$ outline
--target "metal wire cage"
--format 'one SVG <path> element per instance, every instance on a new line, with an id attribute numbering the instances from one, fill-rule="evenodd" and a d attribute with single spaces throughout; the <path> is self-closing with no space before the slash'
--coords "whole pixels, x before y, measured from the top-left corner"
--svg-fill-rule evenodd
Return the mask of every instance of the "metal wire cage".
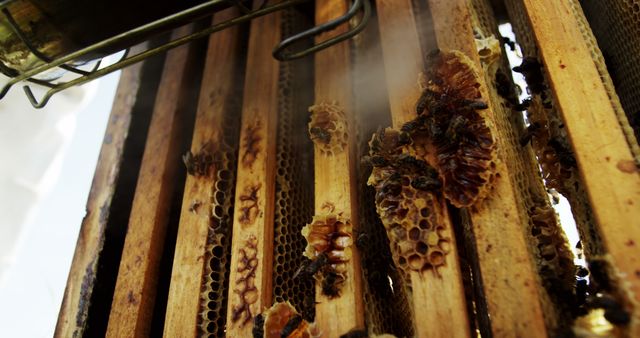
<path id="1" fill-rule="evenodd" d="M 38 62 L 35 66 L 23 71 L 16 70 L 0 62 L 0 71 L 10 77 L 0 90 L 0 100 L 4 97 L 14 84 L 24 81 L 46 87 L 46 92 L 40 99 L 36 98 L 29 84 L 23 86 L 24 91 L 31 104 L 36 108 L 43 108 L 54 94 L 72 86 L 80 85 L 121 69 L 144 59 L 232 26 L 246 22 L 252 19 L 308 1 L 302 0 L 265 1 L 250 8 L 250 1 L 242 0 L 216 0 L 206 1 L 189 8 L 107 38 L 99 42 L 88 45 L 61 56 L 52 57 L 43 52 L 16 20 L 12 11 L 12 5 L 32 0 L 5 0 L 0 2 L 0 23 L 10 28 L 25 50 L 36 58 Z M 280 61 L 287 61 L 306 56 L 353 37 L 364 29 L 371 15 L 371 8 L 369 0 L 354 0 L 346 13 L 335 19 L 284 39 L 273 49 L 273 56 Z M 187 35 L 131 55 L 128 48 L 155 33 L 167 31 L 180 25 L 233 6 L 238 7 L 239 13 L 236 17 L 202 29 Z M 296 50 L 295 46 L 302 41 L 307 41 L 348 22 L 354 18 L 358 18 L 357 23 L 351 26 L 346 32 L 323 41 L 317 42 L 308 48 Z M 43 74 L 55 69 L 68 72 L 78 75 L 69 80 L 41 78 Z M 101 58 L 109 54 L 103 51 L 124 50 L 121 59 L 105 66 Z M 78 67 L 88 60 L 95 60 L 94 66 L 89 71 Z M 126 48 L 118 48 L 124 44 Z"/>

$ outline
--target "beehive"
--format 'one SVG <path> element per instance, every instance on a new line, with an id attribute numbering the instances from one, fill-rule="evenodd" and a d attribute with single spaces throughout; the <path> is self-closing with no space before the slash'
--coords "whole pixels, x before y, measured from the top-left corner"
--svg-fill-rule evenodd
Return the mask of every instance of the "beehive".
<path id="1" fill-rule="evenodd" d="M 637 257 L 640 192 L 633 106 L 637 92 L 619 61 L 634 40 L 621 38 L 630 29 L 621 18 L 636 18 L 638 5 L 632 1 L 610 4 L 588 1 L 479 0 L 381 1 L 375 1 L 371 22 L 358 37 L 296 62 L 280 63 L 271 58 L 271 47 L 285 36 L 336 17 L 348 10 L 347 1 L 320 1 L 266 16 L 211 36 L 207 44 L 190 44 L 124 72 L 98 165 L 55 336 L 95 336 L 280 336 L 371 336 L 466 337 L 474 335 L 502 337 L 587 336 L 640 336 L 640 262 Z M 574 258 L 547 193 L 552 187 L 569 200 L 579 233 L 587 268 L 574 266 Z M 517 65 L 508 65 L 497 24 L 510 21 L 524 56 Z M 510 70 L 525 75 L 530 101 L 519 102 Z M 214 15 L 213 23 L 236 15 L 233 9 Z M 614 23 L 614 39 L 607 40 L 603 22 Z M 353 22 L 318 38 L 329 38 Z"/>

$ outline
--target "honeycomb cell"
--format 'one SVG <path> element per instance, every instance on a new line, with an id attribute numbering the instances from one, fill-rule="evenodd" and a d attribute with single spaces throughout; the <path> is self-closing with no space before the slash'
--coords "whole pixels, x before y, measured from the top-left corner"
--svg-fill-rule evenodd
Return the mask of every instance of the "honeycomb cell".
<path id="1" fill-rule="evenodd" d="M 347 125 L 345 111 L 335 101 L 330 103 L 322 102 L 308 108 L 311 113 L 311 120 L 308 126 L 309 136 L 319 150 L 327 156 L 335 154 L 342 151 L 347 144 L 347 134 L 348 130 Z"/>
<path id="2" fill-rule="evenodd" d="M 416 241 L 420 239 L 421 232 L 420 229 L 413 227 L 409 232 L 409 239 L 413 241 Z"/>
<path id="3" fill-rule="evenodd" d="M 428 245 L 425 243 L 421 241 L 420 241 L 416 243 L 416 252 L 417 252 L 421 255 L 425 255 L 428 251 Z"/>

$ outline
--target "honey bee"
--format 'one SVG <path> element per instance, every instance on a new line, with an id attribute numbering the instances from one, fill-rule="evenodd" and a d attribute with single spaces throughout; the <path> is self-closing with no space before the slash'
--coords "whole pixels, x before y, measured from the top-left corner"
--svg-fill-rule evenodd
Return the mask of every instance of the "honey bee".
<path id="1" fill-rule="evenodd" d="M 378 127 L 378 128 L 370 142 L 370 150 L 375 153 L 382 151 L 383 147 L 383 142 L 385 134 L 385 129 L 381 127 Z"/>
<path id="2" fill-rule="evenodd" d="M 605 293 L 604 294 L 600 294 L 588 300 L 588 306 L 592 308 L 600 308 L 605 310 L 604 316 L 610 323 L 618 325 L 624 325 L 629 323 L 631 319 L 630 315 L 618 301 L 615 298 Z"/>
<path id="3" fill-rule="evenodd" d="M 398 135 L 398 146 L 410 145 L 412 142 L 412 140 L 409 134 L 409 133 L 401 131 Z"/>
<path id="4" fill-rule="evenodd" d="M 319 127 L 311 127 L 309 131 L 311 135 L 311 139 L 314 140 L 318 140 L 326 144 L 330 142 L 331 138 L 331 134 L 325 130 Z"/>
<path id="5" fill-rule="evenodd" d="M 511 38 L 505 37 L 501 37 L 501 40 L 503 44 L 508 46 L 511 51 L 515 51 L 516 50 L 516 46 L 515 42 L 510 39 Z"/>
<path id="6" fill-rule="evenodd" d="M 495 75 L 495 80 L 497 93 L 511 103 L 514 99 L 513 96 L 512 85 L 510 80 L 508 76 L 502 71 L 498 70 Z"/>
<path id="7" fill-rule="evenodd" d="M 296 314 L 289 319 L 281 331 L 281 337 L 287 337 L 292 333 L 299 327 L 303 320 L 302 316 Z"/>
<path id="8" fill-rule="evenodd" d="M 431 177 L 424 176 L 420 176 L 416 178 L 414 178 L 411 182 L 411 186 L 416 189 L 421 190 L 430 191 L 434 191 L 439 189 L 443 186 L 442 185 L 439 179 Z"/>
<path id="9" fill-rule="evenodd" d="M 353 329 L 348 332 L 344 334 L 341 335 L 340 338 L 365 338 L 369 337 L 367 330 L 359 329 Z"/>
<path id="10" fill-rule="evenodd" d="M 264 318 L 262 314 L 259 314 L 254 317 L 254 325 L 252 329 L 252 334 L 253 338 L 263 338 L 264 336 Z"/>
<path id="11" fill-rule="evenodd" d="M 488 107 L 487 103 L 483 101 L 479 100 L 469 100 L 465 99 L 462 103 L 463 106 L 466 106 L 475 110 L 478 110 L 487 109 Z"/>
<path id="12" fill-rule="evenodd" d="M 322 252 L 313 260 L 306 260 L 298 269 L 294 274 L 293 278 L 295 279 L 301 275 L 306 276 L 311 276 L 315 275 L 318 271 L 328 263 L 329 258 L 326 253 Z"/>
<path id="13" fill-rule="evenodd" d="M 185 165 L 188 174 L 193 175 L 197 174 L 196 173 L 196 164 L 194 159 L 194 155 L 189 149 L 182 157 L 182 159 Z"/>
<path id="14" fill-rule="evenodd" d="M 536 122 L 534 122 L 527 127 L 524 134 L 520 139 L 519 142 L 522 147 L 526 146 L 531 140 L 537 131 L 542 127 L 540 123 Z"/>
<path id="15" fill-rule="evenodd" d="M 363 250 L 370 241 L 370 237 L 365 231 L 361 230 L 362 231 L 357 231 L 355 244 L 357 245 L 355 246 L 361 250 Z"/>
<path id="16" fill-rule="evenodd" d="M 364 156 L 362 159 L 363 162 L 371 165 L 374 167 L 381 167 L 389 165 L 389 161 L 382 156 L 378 155 L 373 155 L 375 156 Z"/>
<path id="17" fill-rule="evenodd" d="M 421 95 L 416 104 L 416 112 L 418 116 L 422 115 L 426 115 L 425 111 L 430 115 L 442 113 L 445 108 L 448 101 L 449 96 L 445 93 L 437 92 L 429 89 L 425 89 Z M 436 77 L 435 78 L 431 78 L 430 82 L 434 82 L 438 83 L 442 80 Z"/>
<path id="18" fill-rule="evenodd" d="M 397 156 L 395 163 L 396 166 L 400 168 L 411 168 L 421 172 L 425 171 L 429 171 L 430 167 L 425 161 L 420 160 L 413 156 L 405 153 L 404 153 Z"/>
<path id="19" fill-rule="evenodd" d="M 555 152 L 561 165 L 567 168 L 573 168 L 577 167 L 577 163 L 572 151 L 562 144 L 558 138 L 553 138 L 547 143 Z"/>
<path id="20" fill-rule="evenodd" d="M 536 58 L 532 57 L 525 57 L 522 62 L 522 64 L 513 68 L 513 71 L 523 74 L 527 83 L 530 92 L 535 94 L 539 94 L 547 88 L 544 84 L 544 77 L 542 71 L 542 65 Z"/>
<path id="21" fill-rule="evenodd" d="M 418 117 L 410 121 L 405 123 L 401 128 L 401 132 L 407 133 L 410 134 L 418 130 L 423 129 L 428 119 L 425 115 L 419 115 Z"/>
<path id="22" fill-rule="evenodd" d="M 331 299 L 332 298 L 337 298 L 340 294 L 340 286 L 344 281 L 344 277 L 333 270 L 328 270 L 324 275 L 322 282 L 322 293 Z"/>
<path id="23" fill-rule="evenodd" d="M 514 104 L 513 106 L 513 110 L 518 111 L 524 111 L 528 109 L 532 101 L 531 97 L 524 99 L 522 102 Z"/>
<path id="24" fill-rule="evenodd" d="M 384 184 L 381 189 L 381 193 L 384 195 L 395 196 L 399 195 L 402 191 L 402 187 L 401 182 L 399 177 L 396 181 L 395 179 L 389 178 Z"/>
<path id="25" fill-rule="evenodd" d="M 468 120 L 464 116 L 460 115 L 456 115 L 450 122 L 445 133 L 445 137 L 452 142 L 457 143 L 461 138 L 461 133 L 463 132 L 464 128 L 468 123 Z"/>

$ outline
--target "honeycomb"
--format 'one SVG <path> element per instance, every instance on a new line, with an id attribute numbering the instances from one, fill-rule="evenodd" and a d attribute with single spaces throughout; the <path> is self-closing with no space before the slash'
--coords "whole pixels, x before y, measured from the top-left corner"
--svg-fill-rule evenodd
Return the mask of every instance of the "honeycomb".
<path id="1" fill-rule="evenodd" d="M 260 337 L 269 338 L 278 338 L 283 337 L 300 338 L 320 337 L 320 331 L 316 328 L 315 324 L 309 323 L 301 317 L 290 303 L 286 302 L 278 302 L 258 316 L 254 324 L 253 333 L 254 338 Z"/>
<path id="2" fill-rule="evenodd" d="M 351 257 L 351 246 L 353 242 L 352 234 L 352 227 L 350 221 L 340 214 L 339 215 L 329 213 L 314 216 L 313 220 L 302 229 L 302 234 L 308 242 L 304 255 L 313 261 L 305 269 L 308 275 L 315 275 L 317 269 L 321 271 L 321 282 L 323 294 L 330 297 L 339 296 L 340 286 L 347 278 L 346 273 L 347 263 Z"/>
<path id="3" fill-rule="evenodd" d="M 617 108 L 618 118 L 622 127 L 626 132 L 628 141 L 632 148 L 633 153 L 637 161 L 640 157 L 640 151 L 637 144 L 640 139 L 640 7 L 640 1 L 636 0 L 603 1 L 585 0 L 579 1 L 570 1 L 579 20 L 584 28 L 583 33 L 592 51 L 592 55 L 614 104 L 614 108 L 621 106 L 624 110 Z M 584 15 L 580 9 L 580 4 L 589 22 L 587 26 Z"/>
<path id="4" fill-rule="evenodd" d="M 326 102 L 321 102 L 308 108 L 311 113 L 311 120 L 308 127 L 310 136 L 317 148 L 324 154 L 328 156 L 342 151 L 347 144 L 347 131 L 346 116 L 342 108 L 335 102 L 328 103 Z"/>
<path id="5" fill-rule="evenodd" d="M 380 130 L 372 137 L 370 144 L 372 158 L 383 157 L 384 163 L 375 163 L 368 184 L 374 187 L 376 191 L 375 199 L 377 211 L 385 227 L 390 243 L 394 261 L 404 272 L 415 271 L 421 272 L 431 269 L 437 274 L 437 268 L 445 264 L 445 256 L 448 252 L 450 240 L 440 234 L 444 228 L 443 217 L 437 195 L 440 190 L 441 184 L 436 171 L 425 162 L 402 152 L 401 133 L 392 129 Z"/>
<path id="6" fill-rule="evenodd" d="M 222 136 L 216 144 L 216 157 L 220 160 L 216 162 L 214 176 L 216 182 L 212 190 L 210 203 L 211 211 L 210 222 L 205 254 L 205 268 L 202 283 L 199 317 L 198 336 L 217 337 L 224 336 L 227 313 L 227 298 L 229 283 L 228 279 L 230 266 L 232 224 L 234 211 L 235 187 L 240 118 L 239 109 L 240 105 L 237 96 L 231 103 L 232 109 L 226 111 L 221 121 L 222 131 Z"/>
<path id="7" fill-rule="evenodd" d="M 428 59 L 426 71 L 418 84 L 424 93 L 418 107 L 420 115 L 416 120 L 407 124 L 413 124 L 420 119 L 424 128 L 428 127 L 428 133 L 435 148 L 437 168 L 442 177 L 445 197 L 456 207 L 468 207 L 483 199 L 490 190 L 494 176 L 495 162 L 495 146 L 493 137 L 481 111 L 488 106 L 482 102 L 477 79 L 478 73 L 467 56 L 457 51 L 431 53 Z M 420 110 L 424 106 L 425 110 Z"/>
<path id="8" fill-rule="evenodd" d="M 313 146 L 306 134 L 306 115 L 301 113 L 312 99 L 310 90 L 303 90 L 310 81 L 304 77 L 312 73 L 312 65 L 309 59 L 280 63 L 279 78 L 277 142 L 276 146 L 275 203 L 273 267 L 273 302 L 290 302 L 307 321 L 312 321 L 315 315 L 315 289 L 312 280 L 295 279 L 296 270 L 307 260 L 303 255 L 306 245 L 305 239 L 301 234 L 302 227 L 310 221 L 313 215 Z M 296 10 L 283 10 L 282 31 L 283 36 L 288 36 L 303 29 L 303 19 Z"/>
<path id="9" fill-rule="evenodd" d="M 575 283 L 576 268 L 573 262 L 573 255 L 569 246 L 565 235 L 558 226 L 557 216 L 554 209 L 546 203 L 539 206 L 532 207 L 530 211 L 530 218 L 532 223 L 531 234 L 535 239 L 539 257 L 541 258 L 539 269 L 544 281 L 550 284 L 546 286 L 547 290 L 551 290 L 555 289 L 555 292 L 572 294 L 571 286 Z M 571 302 L 571 296 L 568 300 Z"/>

